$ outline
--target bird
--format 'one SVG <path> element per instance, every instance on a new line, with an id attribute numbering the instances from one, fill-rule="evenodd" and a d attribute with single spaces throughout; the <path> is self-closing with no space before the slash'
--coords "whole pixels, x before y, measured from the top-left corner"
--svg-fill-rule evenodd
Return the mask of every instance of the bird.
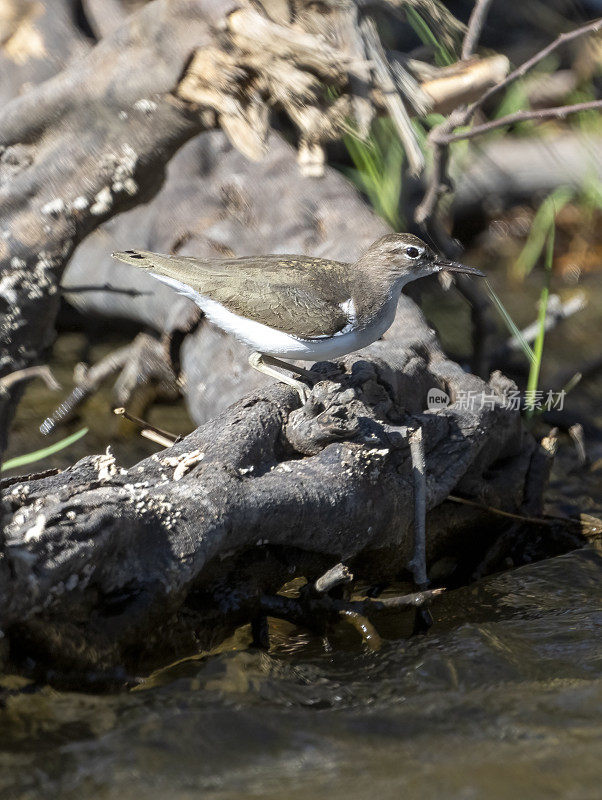
<path id="1" fill-rule="evenodd" d="M 363 348 L 380 338 L 393 323 L 400 294 L 404 286 L 410 282 L 442 271 L 484 277 L 480 270 L 440 256 L 421 239 L 410 233 L 386 234 L 373 243 L 354 264 L 305 255 L 274 254 L 233 258 L 209 259 L 132 250 L 112 253 L 114 258 L 149 272 L 154 278 L 194 301 L 212 323 L 251 347 L 249 362 L 253 368 L 296 388 L 303 401 L 307 396 L 307 381 L 312 382 L 315 376 L 307 370 L 291 364 L 286 360 L 314 362 L 335 359 Z M 291 377 L 285 372 L 292 372 L 305 381 Z"/>

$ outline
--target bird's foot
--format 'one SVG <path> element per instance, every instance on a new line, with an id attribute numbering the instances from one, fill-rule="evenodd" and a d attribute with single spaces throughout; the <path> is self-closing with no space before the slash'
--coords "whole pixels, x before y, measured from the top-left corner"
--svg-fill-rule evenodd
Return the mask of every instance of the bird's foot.
<path id="1" fill-rule="evenodd" d="M 296 389 L 299 395 L 302 404 L 306 403 L 312 388 L 306 384 L 279 370 L 287 370 L 296 374 L 313 384 L 316 378 L 312 373 L 304 369 L 280 360 L 271 356 L 264 355 L 258 352 L 253 352 L 249 357 L 249 362 L 250 366 L 260 372 Z"/>

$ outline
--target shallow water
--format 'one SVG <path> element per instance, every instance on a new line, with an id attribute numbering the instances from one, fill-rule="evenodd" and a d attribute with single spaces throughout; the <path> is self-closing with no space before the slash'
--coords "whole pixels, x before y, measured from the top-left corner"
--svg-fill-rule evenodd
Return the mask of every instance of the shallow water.
<path id="1" fill-rule="evenodd" d="M 195 656 L 164 668 L 132 688 L 111 694 L 66 692 L 28 684 L 13 675 L 0 680 L 0 796 L 17 800 L 54 797 L 75 798 L 268 798 L 393 798 L 584 799 L 600 797 L 602 776 L 602 645 L 602 554 L 592 546 L 487 578 L 470 586 L 449 592 L 431 606 L 435 623 L 426 636 L 389 638 L 377 652 L 364 650 L 355 631 L 341 631 L 334 649 L 326 651 L 320 639 L 281 623 L 272 624 L 270 652 L 251 649 L 249 630 L 243 629 L 217 652 Z M 602 381 L 596 377 L 580 384 L 569 397 L 568 408 L 591 424 L 587 439 L 591 465 L 581 468 L 568 437 L 563 436 L 548 498 L 548 510 L 601 515 L 602 416 L 599 403 Z M 56 455 L 39 467 L 62 466 L 111 444 L 122 464 L 132 463 L 157 449 L 110 415 L 107 389 L 91 400 L 80 419 L 65 434 L 87 423 L 91 433 L 72 449 Z M 602 293 L 597 275 L 585 280 L 590 307 L 548 336 L 543 384 L 561 367 L 573 366 L 599 352 Z M 29 388 L 17 421 L 10 455 L 47 444 L 35 430 L 57 399 L 35 383 Z M 435 292 L 425 297 L 448 349 L 461 353 L 468 339 L 468 312 L 460 298 Z M 520 325 L 532 321 L 539 285 L 537 276 L 514 294 L 501 274 L 495 273 L 496 287 Z M 83 336 L 72 333 L 61 336 L 53 364 L 58 378 L 68 388 L 72 364 L 82 356 Z M 157 406 L 150 415 L 154 423 L 180 433 L 192 427 L 180 404 Z M 93 348 L 94 360 L 117 343 L 104 342 Z"/>
<path id="2" fill-rule="evenodd" d="M 385 643 L 379 652 L 366 652 L 352 639 L 329 654 L 301 634 L 291 652 L 291 638 L 276 632 L 270 653 L 240 648 L 184 661 L 162 671 L 134 690 L 107 696 L 57 692 L 47 688 L 6 695 L 0 714 L 0 793 L 2 797 L 187 798 L 302 798 L 397 798 L 592 798 L 599 797 L 602 750 L 602 651 L 599 638 L 602 621 L 602 554 L 588 548 L 517 569 L 451 593 L 432 607 L 437 622 L 427 636 Z"/>

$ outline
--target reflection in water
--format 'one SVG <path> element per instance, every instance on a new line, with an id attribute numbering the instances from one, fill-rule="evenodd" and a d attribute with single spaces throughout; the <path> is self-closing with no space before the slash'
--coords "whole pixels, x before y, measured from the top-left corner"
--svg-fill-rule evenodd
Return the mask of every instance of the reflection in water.
<path id="1" fill-rule="evenodd" d="M 434 608 L 437 623 L 427 636 L 387 642 L 378 653 L 365 652 L 350 640 L 348 647 L 325 653 L 319 641 L 305 634 L 295 651 L 277 634 L 270 654 L 245 648 L 245 633 L 218 654 L 183 661 L 164 670 L 133 691 L 104 696 L 56 692 L 50 689 L 7 690 L 0 714 L 0 795 L 15 798 L 46 797 L 156 798 L 321 797 L 338 798 L 395 797 L 438 798 L 595 797 L 599 785 L 602 744 L 599 727 L 602 704 L 599 633 L 602 616 L 602 556 L 593 549 L 584 549 L 495 576 L 445 595 Z"/>

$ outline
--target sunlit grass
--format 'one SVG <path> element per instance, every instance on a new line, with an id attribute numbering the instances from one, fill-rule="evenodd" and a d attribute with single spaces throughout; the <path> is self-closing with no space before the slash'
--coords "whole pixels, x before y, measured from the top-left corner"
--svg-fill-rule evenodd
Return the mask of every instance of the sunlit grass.
<path id="1" fill-rule="evenodd" d="M 85 427 L 73 434 L 53 444 L 41 449 L 9 459 L 0 467 L 0 471 L 6 471 L 28 465 L 44 459 L 70 446 L 87 434 L 89 429 Z"/>
<path id="2" fill-rule="evenodd" d="M 530 367 L 527 385 L 527 394 L 526 415 L 528 419 L 533 416 L 535 406 L 534 397 L 538 387 L 542 360 L 546 327 L 546 319 L 552 271 L 555 236 L 555 223 L 553 222 L 550 227 L 547 236 L 546 259 L 545 258 L 546 275 L 545 284 L 541 291 L 538 315 L 538 330 L 534 345 L 534 352 L 535 358 Z"/>
<path id="3" fill-rule="evenodd" d="M 354 166 L 353 168 L 342 168 L 345 173 L 367 197 L 373 208 L 381 216 L 396 230 L 400 230 L 404 224 L 400 203 L 402 184 L 403 166 L 405 158 L 403 147 L 390 119 L 382 118 L 375 121 L 368 139 L 364 141 L 352 133 L 344 135 L 344 142 Z"/>
<path id="4" fill-rule="evenodd" d="M 518 280 L 523 280 L 530 274 L 543 252 L 551 230 L 555 224 L 556 215 L 575 197 L 575 191 L 572 187 L 560 186 L 544 199 L 540 205 L 533 219 L 528 237 L 522 250 L 512 267 L 511 272 L 512 277 Z"/>
<path id="5" fill-rule="evenodd" d="M 405 8 L 406 17 L 408 22 L 424 45 L 431 47 L 433 51 L 436 64 L 439 66 L 448 66 L 454 63 L 456 59 L 453 53 L 446 47 L 440 43 L 432 30 L 417 9 L 406 3 Z"/>
<path id="6" fill-rule="evenodd" d="M 493 288 L 489 280 L 485 279 L 485 284 L 489 295 L 495 307 L 507 328 L 512 335 L 519 343 L 528 361 L 532 364 L 535 362 L 535 354 L 533 350 L 503 304 L 501 300 Z"/>

